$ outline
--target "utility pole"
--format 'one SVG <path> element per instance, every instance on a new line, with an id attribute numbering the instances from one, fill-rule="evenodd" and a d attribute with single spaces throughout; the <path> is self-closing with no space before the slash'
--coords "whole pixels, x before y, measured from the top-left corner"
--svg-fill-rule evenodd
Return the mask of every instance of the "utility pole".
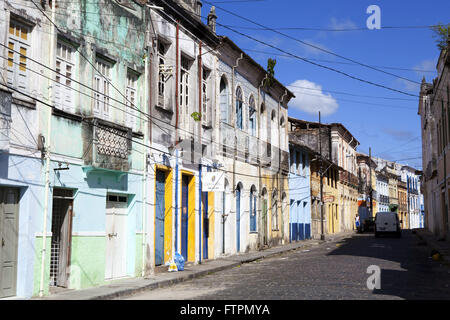
<path id="1" fill-rule="evenodd" d="M 319 143 L 320 163 L 319 175 L 320 177 L 320 193 L 321 213 L 321 240 L 325 240 L 324 234 L 324 230 L 323 219 L 324 215 L 323 208 L 324 205 L 323 200 L 323 166 L 322 153 L 321 132 L 321 115 L 319 110 Z"/>
<path id="2" fill-rule="evenodd" d="M 372 167 L 371 162 L 372 164 L 371 153 L 371 149 L 369 146 L 369 171 L 370 189 L 370 211 L 372 218 L 373 216 L 373 196 L 372 179 Z"/>

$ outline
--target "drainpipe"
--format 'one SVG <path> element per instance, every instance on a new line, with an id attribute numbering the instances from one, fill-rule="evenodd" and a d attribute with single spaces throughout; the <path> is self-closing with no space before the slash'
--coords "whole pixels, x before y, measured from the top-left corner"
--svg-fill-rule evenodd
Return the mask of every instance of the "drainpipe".
<path id="1" fill-rule="evenodd" d="M 42 242 L 40 280 L 39 296 L 42 297 L 44 294 L 44 287 L 45 265 L 46 248 L 47 220 L 48 215 L 49 211 L 48 205 L 49 199 L 50 177 L 49 178 L 50 170 L 50 166 L 51 130 L 52 108 L 48 109 L 47 128 L 47 135 L 46 139 L 47 145 L 45 149 L 46 166 L 45 173 L 45 181 L 44 202 L 43 231 Z M 55 67 L 55 45 L 57 40 L 56 29 L 55 25 L 52 24 L 51 28 L 50 45 L 50 58 L 49 64 L 53 70 Z M 53 77 L 50 74 L 49 81 L 49 96 L 53 98 L 53 86 L 52 81 Z M 52 18 L 52 21 L 55 21 L 55 16 L 56 6 L 53 1 L 51 14 Z"/>
<path id="2" fill-rule="evenodd" d="M 260 212 L 261 218 L 260 220 L 261 224 L 261 229 L 265 227 L 262 223 L 262 208 L 261 204 L 262 194 L 262 183 L 261 170 L 262 172 L 261 163 L 261 158 L 258 164 L 258 176 L 259 184 L 260 206 Z M 257 107 L 258 119 L 261 119 L 261 89 L 263 86 L 268 77 L 268 74 L 266 74 L 258 88 L 258 103 Z M 258 131 L 257 135 L 258 141 L 258 145 L 259 147 L 261 143 L 262 145 L 261 136 L 261 130 L 262 128 L 261 121 L 258 121 Z M 264 246 L 264 239 L 260 238 L 261 247 Z M 266 230 L 264 230 L 263 235 L 265 234 Z M 261 150 L 259 148 L 258 152 Z M 266 120 L 266 124 L 267 126 L 267 122 Z"/>
<path id="3" fill-rule="evenodd" d="M 178 173 L 179 169 L 178 158 L 178 133 L 179 111 L 179 95 L 178 91 L 179 85 L 179 31 L 179 24 L 177 20 L 176 29 L 176 67 L 175 90 L 176 113 L 175 134 L 175 142 L 174 144 L 176 157 L 175 182 L 175 252 L 178 252 L 178 188 L 179 190 L 178 181 Z M 174 259 L 174 252 L 172 257 Z"/>
<path id="4" fill-rule="evenodd" d="M 151 112 L 152 109 L 151 104 L 151 91 L 152 80 L 151 76 L 152 72 L 152 68 L 151 59 L 153 55 L 149 31 L 146 31 L 147 35 L 147 56 L 145 69 L 147 73 L 146 82 L 145 88 L 147 89 L 148 105 L 148 110 L 149 118 L 147 122 L 148 127 L 144 128 L 144 140 L 145 142 L 149 141 L 150 146 L 151 144 L 151 131 L 152 133 L 151 121 L 152 117 Z M 144 277 L 145 276 L 146 256 L 146 240 L 147 235 L 146 230 L 147 200 L 147 167 L 149 164 L 147 157 L 147 148 L 145 148 L 143 155 L 144 161 L 143 184 L 142 193 L 143 191 L 142 202 L 142 269 L 141 276 Z M 150 8 L 144 12 L 147 12 L 150 19 Z M 153 274 L 153 267 L 151 267 L 151 274 Z"/>
<path id="5" fill-rule="evenodd" d="M 278 142 L 279 156 L 278 177 L 278 186 L 279 186 L 278 190 L 280 190 L 281 216 L 281 236 L 282 244 L 284 244 L 284 225 L 283 206 L 283 202 L 281 190 L 280 186 L 281 186 L 280 178 L 281 172 L 281 127 L 279 123 L 280 116 L 281 112 L 281 106 L 287 94 L 287 90 L 286 89 L 283 95 L 282 95 L 278 104 L 278 125 L 277 123 L 278 131 Z M 283 186 L 283 191 L 284 189 L 284 184 Z M 287 119 L 284 121 L 287 122 Z M 285 126 L 286 128 L 286 123 Z"/>
<path id="6" fill-rule="evenodd" d="M 232 191 L 233 189 L 233 195 L 235 192 L 235 173 L 236 165 L 237 149 L 236 128 L 236 122 L 235 115 L 236 111 L 235 96 L 235 70 L 238 66 L 239 65 L 239 61 L 243 59 L 243 53 L 241 53 L 240 58 L 239 56 L 236 60 L 236 65 L 232 67 L 232 118 L 233 126 L 235 134 L 235 145 L 234 149 L 233 166 L 233 186 Z"/>
<path id="7" fill-rule="evenodd" d="M 198 93 L 199 95 L 198 100 L 199 102 L 198 111 L 200 118 L 198 125 L 198 140 L 200 153 L 199 174 L 199 242 L 198 240 L 199 246 L 199 257 L 198 261 L 200 265 L 202 261 L 202 139 L 201 135 L 202 123 L 202 116 L 203 118 L 202 111 L 202 43 L 200 40 L 199 44 L 198 67 Z"/>

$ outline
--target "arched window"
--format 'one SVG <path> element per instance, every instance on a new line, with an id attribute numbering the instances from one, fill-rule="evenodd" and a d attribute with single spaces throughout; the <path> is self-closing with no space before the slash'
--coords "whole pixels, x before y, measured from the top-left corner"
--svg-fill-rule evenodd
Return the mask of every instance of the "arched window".
<path id="1" fill-rule="evenodd" d="M 270 134 L 269 136 L 271 140 L 270 143 L 273 145 L 271 146 L 279 147 L 278 144 L 278 133 L 279 127 L 277 123 L 276 116 L 276 111 L 274 110 L 272 110 L 271 115 L 271 122 L 269 126 L 268 126 L 270 129 Z"/>
<path id="2" fill-rule="evenodd" d="M 229 102 L 228 104 L 229 94 L 228 87 L 226 79 L 224 75 L 221 79 L 220 84 L 220 121 L 222 122 L 229 123 Z"/>
<path id="3" fill-rule="evenodd" d="M 249 113 L 248 117 L 249 121 L 249 133 L 253 136 L 257 135 L 256 134 L 256 110 L 255 101 L 253 95 L 251 95 L 249 99 Z"/>
<path id="4" fill-rule="evenodd" d="M 281 117 L 280 122 L 280 132 L 281 136 L 280 143 L 280 148 L 284 150 L 285 146 L 285 140 L 287 135 L 286 135 L 281 132 L 284 132 L 285 128 L 285 121 L 284 117 Z"/>
<path id="5" fill-rule="evenodd" d="M 243 128 L 243 96 L 242 91 L 240 87 L 237 87 L 236 94 L 236 126 L 237 128 L 242 130 Z"/>
<path id="6" fill-rule="evenodd" d="M 274 190 L 273 194 L 272 195 L 272 201 L 271 205 L 272 205 L 271 209 L 272 213 L 272 230 L 278 230 L 278 203 L 277 194 L 277 190 Z"/>
<path id="7" fill-rule="evenodd" d="M 256 216 L 256 199 L 257 197 L 256 188 L 253 184 L 250 190 L 250 195 L 249 200 L 250 198 L 250 204 L 249 208 L 251 209 L 249 211 L 250 215 L 250 232 L 255 232 L 257 231 L 256 222 L 257 221 Z"/>

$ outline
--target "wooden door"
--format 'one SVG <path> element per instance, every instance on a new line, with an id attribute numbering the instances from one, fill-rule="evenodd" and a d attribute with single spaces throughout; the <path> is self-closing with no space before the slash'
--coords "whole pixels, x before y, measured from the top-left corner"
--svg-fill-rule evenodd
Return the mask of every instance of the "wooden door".
<path id="1" fill-rule="evenodd" d="M 182 205 L 181 210 L 182 208 L 181 217 L 181 255 L 184 257 L 185 261 L 188 261 L 188 219 L 189 187 L 189 177 L 186 175 L 182 175 Z"/>
<path id="2" fill-rule="evenodd" d="M 267 245 L 268 244 L 267 233 L 267 227 L 268 229 L 267 220 L 267 199 L 263 199 L 262 210 L 262 226 L 263 228 L 262 232 L 263 236 L 263 245 Z"/>
<path id="3" fill-rule="evenodd" d="M 202 195 L 202 215 L 203 215 L 202 219 L 203 229 L 202 227 L 203 233 L 202 231 L 203 237 L 202 241 L 203 251 L 203 259 L 208 259 L 208 249 L 209 233 L 209 229 L 208 206 L 208 192 L 203 192 Z"/>
<path id="4" fill-rule="evenodd" d="M 162 265 L 164 262 L 164 238 L 165 216 L 165 185 L 166 175 L 164 171 L 158 170 L 156 172 L 156 180 L 155 203 L 155 265 Z"/>
<path id="5" fill-rule="evenodd" d="M 18 233 L 18 210 L 19 190 L 15 188 L 0 188 L 0 269 L 0 298 L 12 296 L 16 296 L 17 268 Z"/>
<path id="6" fill-rule="evenodd" d="M 52 221 L 51 253 L 50 266 L 50 285 L 54 286 L 67 287 L 70 273 L 70 259 L 71 249 L 72 227 L 73 203 L 72 196 L 74 191 L 65 189 L 57 189 L 55 188 L 53 192 Z"/>
<path id="7" fill-rule="evenodd" d="M 108 200 L 106 206 L 106 255 L 105 276 L 105 280 L 121 278 L 126 276 L 126 254 L 127 236 L 126 232 L 127 228 L 127 197 L 125 196 L 108 195 Z"/>

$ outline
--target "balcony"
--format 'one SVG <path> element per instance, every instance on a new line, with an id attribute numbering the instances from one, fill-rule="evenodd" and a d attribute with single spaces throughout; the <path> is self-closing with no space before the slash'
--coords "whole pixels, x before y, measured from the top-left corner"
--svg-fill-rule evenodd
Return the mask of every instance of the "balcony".
<path id="1" fill-rule="evenodd" d="M 280 166 L 283 173 L 289 173 L 289 152 L 285 151 L 281 151 L 281 159 Z"/>
<path id="2" fill-rule="evenodd" d="M 247 133 L 239 129 L 235 129 L 236 135 L 236 149 L 237 159 L 243 162 L 246 162 L 249 155 L 249 138 Z"/>
<path id="3" fill-rule="evenodd" d="M 347 171 L 340 171 L 339 174 L 339 181 L 344 184 L 353 186 L 356 188 L 358 185 L 358 177 Z"/>
<path id="4" fill-rule="evenodd" d="M 261 166 L 265 167 L 269 167 L 271 164 L 271 154 L 272 148 L 271 144 L 266 142 L 260 141 L 259 146 L 259 154 L 260 162 Z"/>
<path id="5" fill-rule="evenodd" d="M 218 148 L 219 146 L 219 154 L 220 154 L 224 157 L 231 158 L 234 156 L 235 140 L 234 128 L 228 124 L 221 121 L 220 126 L 220 142 Z"/>
<path id="6" fill-rule="evenodd" d="M 8 151 L 10 143 L 10 138 L 11 120 L 12 122 L 11 115 L 11 109 L 12 97 L 11 93 L 5 92 L 7 91 L 0 90 L 0 124 L 1 128 L 0 135 L 0 151 Z"/>
<path id="7" fill-rule="evenodd" d="M 130 129 L 118 126 L 96 118 L 92 118 L 89 123 L 83 124 L 83 135 L 84 155 L 83 159 L 86 166 L 92 169 L 101 169 L 124 172 L 130 171 L 131 165 L 131 151 L 132 147 L 131 142 L 132 133 Z"/>
<path id="8" fill-rule="evenodd" d="M 257 137 L 249 135 L 249 147 L 248 145 L 249 152 L 249 156 L 248 160 L 250 164 L 256 165 L 258 164 L 259 154 L 259 142 Z"/>

